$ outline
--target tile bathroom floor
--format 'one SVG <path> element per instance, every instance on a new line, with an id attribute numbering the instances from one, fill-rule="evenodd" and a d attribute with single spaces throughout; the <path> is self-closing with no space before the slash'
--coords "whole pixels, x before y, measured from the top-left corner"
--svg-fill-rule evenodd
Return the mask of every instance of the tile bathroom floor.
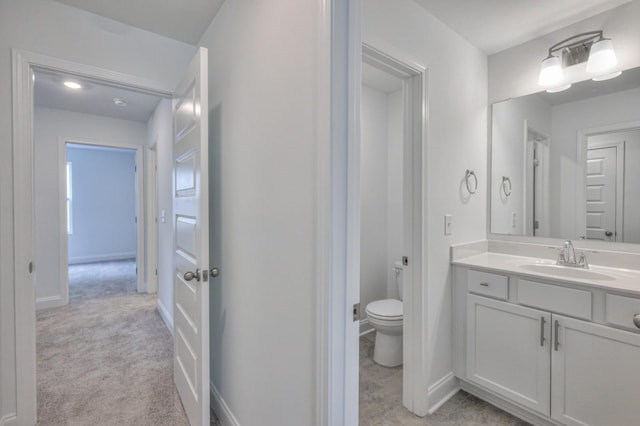
<path id="1" fill-rule="evenodd" d="M 383 367 L 373 362 L 373 346 L 374 332 L 360 337 L 360 426 L 469 426 L 481 425 L 502 426 L 528 426 L 529 424 L 463 391 L 459 392 L 432 415 L 421 418 L 414 415 L 402 406 L 402 367 L 390 368 Z"/>

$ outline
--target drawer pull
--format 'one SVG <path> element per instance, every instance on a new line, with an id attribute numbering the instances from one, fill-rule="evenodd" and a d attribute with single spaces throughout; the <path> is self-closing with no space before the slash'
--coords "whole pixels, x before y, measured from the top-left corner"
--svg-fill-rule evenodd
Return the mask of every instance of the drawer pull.
<path id="1" fill-rule="evenodd" d="M 540 337 L 540 346 L 544 346 L 545 338 L 544 336 L 545 324 L 546 321 L 544 317 L 541 317 Z"/>
<path id="2" fill-rule="evenodd" d="M 480 285 L 486 287 L 487 287 L 490 285 L 486 282 L 481 282 Z"/>
<path id="3" fill-rule="evenodd" d="M 640 328 L 640 314 L 635 314 L 633 318 L 633 322 L 636 327 L 639 328 Z"/>
<path id="4" fill-rule="evenodd" d="M 558 351 L 559 345 L 559 322 L 557 319 L 555 322 L 555 331 L 554 329 L 555 334 L 554 339 L 554 350 L 557 351 Z"/>

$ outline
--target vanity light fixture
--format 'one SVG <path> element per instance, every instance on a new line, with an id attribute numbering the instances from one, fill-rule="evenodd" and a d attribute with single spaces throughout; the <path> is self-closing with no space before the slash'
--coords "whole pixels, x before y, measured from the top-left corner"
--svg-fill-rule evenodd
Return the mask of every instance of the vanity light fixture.
<path id="1" fill-rule="evenodd" d="M 548 92 L 557 92 L 568 89 L 571 85 L 562 85 L 564 77 L 564 68 L 581 63 L 587 62 L 586 71 L 597 75 L 594 80 L 599 81 L 618 76 L 621 72 L 614 72 L 617 60 L 611 39 L 603 38 L 603 31 L 590 31 L 567 38 L 555 44 L 549 48 L 548 55 L 542 62 L 539 77 L 538 84 L 549 88 Z"/>
<path id="2" fill-rule="evenodd" d="M 62 84 L 68 88 L 72 89 L 77 90 L 82 88 L 82 85 L 74 81 L 72 81 L 68 80 L 70 81 L 66 81 Z"/>

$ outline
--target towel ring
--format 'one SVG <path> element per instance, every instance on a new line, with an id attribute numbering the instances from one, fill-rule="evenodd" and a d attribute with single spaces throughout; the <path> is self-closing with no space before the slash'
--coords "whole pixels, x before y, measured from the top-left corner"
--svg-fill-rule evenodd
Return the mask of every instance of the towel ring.
<path id="1" fill-rule="evenodd" d="M 512 193 L 512 185 L 511 181 L 509 177 L 503 176 L 502 179 L 502 187 L 503 191 L 508 198 Z"/>
<path id="2" fill-rule="evenodd" d="M 468 169 L 466 170 L 465 181 L 467 189 L 470 194 L 475 194 L 477 190 L 478 184 L 477 176 L 476 176 L 474 171 Z M 473 190 L 470 183 L 470 177 L 472 176 L 474 180 L 473 185 Z"/>

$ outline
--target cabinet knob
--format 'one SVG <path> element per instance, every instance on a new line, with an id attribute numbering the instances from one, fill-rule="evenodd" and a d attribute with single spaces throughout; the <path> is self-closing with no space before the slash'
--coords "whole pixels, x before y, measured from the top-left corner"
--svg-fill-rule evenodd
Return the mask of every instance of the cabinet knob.
<path id="1" fill-rule="evenodd" d="M 639 328 L 640 328 L 640 314 L 635 314 L 633 318 L 633 322 L 636 327 Z"/>

